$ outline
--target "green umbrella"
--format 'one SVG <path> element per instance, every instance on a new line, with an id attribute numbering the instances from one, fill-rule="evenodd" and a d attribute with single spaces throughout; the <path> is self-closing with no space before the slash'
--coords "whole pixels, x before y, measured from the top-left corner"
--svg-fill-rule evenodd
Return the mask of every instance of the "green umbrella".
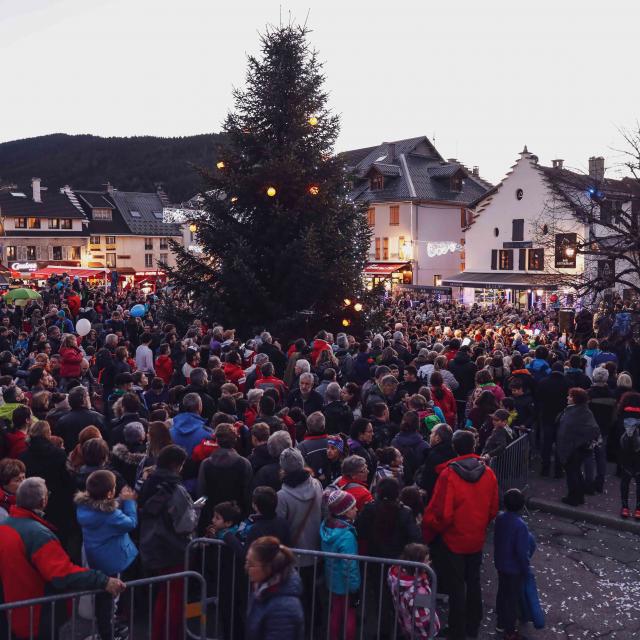
<path id="1" fill-rule="evenodd" d="M 6 294 L 5 298 L 8 302 L 12 302 L 17 305 L 21 306 L 26 305 L 29 300 L 41 300 L 41 295 L 37 292 L 31 289 L 25 288 L 12 289 Z"/>

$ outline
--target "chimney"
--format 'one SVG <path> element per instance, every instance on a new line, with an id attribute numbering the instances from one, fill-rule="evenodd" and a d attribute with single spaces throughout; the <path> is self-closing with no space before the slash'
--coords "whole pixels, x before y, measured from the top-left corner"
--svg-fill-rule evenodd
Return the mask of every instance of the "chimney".
<path id="1" fill-rule="evenodd" d="M 556 159 L 552 160 L 553 169 L 563 169 L 563 164 L 564 160 L 562 159 Z"/>
<path id="2" fill-rule="evenodd" d="M 392 163 L 396 162 L 396 147 L 395 143 L 388 143 L 387 146 L 387 162 Z"/>
<path id="3" fill-rule="evenodd" d="M 458 160 L 455 158 L 448 158 L 447 161 L 449 163 L 458 163 Z"/>
<path id="4" fill-rule="evenodd" d="M 37 203 L 42 203 L 41 194 L 41 178 L 33 177 L 31 183 L 32 181 L 32 187 L 33 201 Z"/>
<path id="5" fill-rule="evenodd" d="M 479 177 L 479 166 L 473 166 L 472 171 L 472 175 L 474 176 Z"/>
<path id="6" fill-rule="evenodd" d="M 106 191 L 109 195 L 113 195 L 114 192 L 114 188 L 112 184 L 108 181 L 105 186 L 106 187 Z"/>
<path id="7" fill-rule="evenodd" d="M 602 181 L 604 178 L 605 167 L 604 164 L 604 158 L 599 156 L 600 157 L 589 157 L 589 176 L 594 180 L 598 182 Z"/>

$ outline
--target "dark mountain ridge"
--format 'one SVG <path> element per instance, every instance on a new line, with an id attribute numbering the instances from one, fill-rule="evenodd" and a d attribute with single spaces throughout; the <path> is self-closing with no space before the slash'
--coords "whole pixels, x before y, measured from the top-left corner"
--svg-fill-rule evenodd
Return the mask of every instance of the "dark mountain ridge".
<path id="1" fill-rule="evenodd" d="M 224 138 L 219 134 L 204 134 L 181 137 L 136 136 L 132 137 L 102 137 L 91 135 L 54 134 L 0 143 L 0 184 L 13 183 L 26 188 L 32 177 L 41 177 L 43 186 L 54 189 L 67 185 L 77 189 L 103 189 L 107 181 L 121 191 L 155 191 L 158 184 L 162 185 L 172 202 L 184 201 L 202 190 L 202 180 L 196 167 L 212 168 L 216 163 L 217 148 Z"/>

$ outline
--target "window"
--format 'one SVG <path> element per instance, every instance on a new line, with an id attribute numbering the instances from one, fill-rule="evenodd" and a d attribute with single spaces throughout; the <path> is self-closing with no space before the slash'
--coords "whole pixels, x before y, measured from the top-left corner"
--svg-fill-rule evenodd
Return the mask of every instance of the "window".
<path id="1" fill-rule="evenodd" d="M 164 264 L 168 263 L 168 254 L 166 253 L 161 253 L 159 258 L 160 262 Z"/>
<path id="2" fill-rule="evenodd" d="M 434 286 L 438 287 L 442 285 L 442 278 L 441 274 L 435 274 L 433 277 L 433 286 Z"/>
<path id="3" fill-rule="evenodd" d="M 21 217 L 19 218 L 15 218 L 15 228 L 18 229 L 26 229 L 27 227 L 27 218 L 25 217 Z"/>
<path id="4" fill-rule="evenodd" d="M 150 268 L 148 267 L 153 267 L 153 254 L 145 254 L 145 267 Z"/>
<path id="5" fill-rule="evenodd" d="M 380 261 L 381 257 L 381 240 L 378 236 L 375 239 L 375 259 Z"/>
<path id="6" fill-rule="evenodd" d="M 371 190 L 382 190 L 384 187 L 384 177 L 381 175 L 376 175 L 371 178 L 370 182 L 370 186 Z"/>
<path id="7" fill-rule="evenodd" d="M 397 205 L 391 205 L 389 211 L 390 215 L 389 222 L 390 225 L 399 225 L 399 206 Z"/>
<path id="8" fill-rule="evenodd" d="M 160 250 L 167 250 L 169 245 L 169 241 L 168 238 L 160 238 L 159 245 Z"/>
<path id="9" fill-rule="evenodd" d="M 52 249 L 52 259 L 55 261 L 59 261 L 63 260 L 62 246 L 53 246 Z"/>
<path id="10" fill-rule="evenodd" d="M 140 212 L 136 210 L 130 210 L 130 215 L 135 218 L 140 218 L 141 216 Z"/>
<path id="11" fill-rule="evenodd" d="M 92 216 L 93 220 L 99 220 L 112 221 L 112 210 L 104 208 L 93 208 L 92 211 Z"/>
<path id="12" fill-rule="evenodd" d="M 31 217 L 32 218 L 28 218 L 28 228 L 31 229 L 40 229 L 41 227 L 41 221 L 39 218 L 35 218 Z"/>
<path id="13" fill-rule="evenodd" d="M 544 248 L 539 248 L 537 249 L 530 249 L 528 252 L 528 270 L 535 271 L 540 271 L 544 270 Z"/>
<path id="14" fill-rule="evenodd" d="M 461 175 L 453 175 L 450 180 L 450 189 L 454 192 L 458 192 L 462 191 L 463 183 L 463 179 Z"/>
<path id="15" fill-rule="evenodd" d="M 525 249 L 519 249 L 519 258 L 518 269 L 522 271 L 526 269 L 527 259 L 527 250 Z"/>
<path id="16" fill-rule="evenodd" d="M 524 195 L 523 189 L 520 188 L 516 190 L 516 199 L 519 201 L 523 199 L 523 195 Z"/>
<path id="17" fill-rule="evenodd" d="M 389 238 L 384 236 L 383 241 L 383 252 L 382 259 L 384 260 L 388 260 L 389 258 Z"/>
<path id="18" fill-rule="evenodd" d="M 162 210 L 154 210 L 156 211 L 152 211 L 152 215 L 157 219 L 162 220 L 164 219 L 164 215 Z"/>
<path id="19" fill-rule="evenodd" d="M 37 253 L 36 250 L 36 246 L 31 245 L 26 247 L 27 251 L 27 255 L 26 259 L 29 260 L 36 260 Z"/>
<path id="20" fill-rule="evenodd" d="M 17 260 L 17 250 L 16 246 L 7 246 L 6 249 L 7 261 L 13 261 Z"/>
<path id="21" fill-rule="evenodd" d="M 60 227 L 61 229 L 70 230 L 72 229 L 72 220 L 70 219 L 61 219 L 60 222 Z"/>
<path id="22" fill-rule="evenodd" d="M 499 270 L 513 270 L 513 250 L 499 250 L 498 255 L 498 260 Z"/>
<path id="23" fill-rule="evenodd" d="M 370 227 L 374 227 L 375 225 L 375 209 L 374 207 L 370 207 L 367 212 L 367 215 L 368 223 Z"/>
<path id="24" fill-rule="evenodd" d="M 115 245 L 116 243 L 116 237 L 114 236 L 106 236 L 105 239 L 106 244 L 109 245 Z"/>
<path id="25" fill-rule="evenodd" d="M 107 253 L 106 256 L 106 267 L 111 268 L 115 268 L 116 266 L 116 254 L 114 253 Z"/>
<path id="26" fill-rule="evenodd" d="M 60 220 L 56 218 L 57 219 L 49 219 L 48 224 L 48 228 L 51 229 L 59 229 L 60 227 Z"/>
<path id="27" fill-rule="evenodd" d="M 93 245 L 100 245 L 101 241 L 101 237 L 99 236 L 90 236 L 90 244 Z"/>
<path id="28" fill-rule="evenodd" d="M 460 225 L 462 229 L 466 228 L 468 226 L 467 217 L 467 212 L 465 208 L 461 208 L 460 213 Z"/>
<path id="29" fill-rule="evenodd" d="M 70 249 L 70 260 L 79 261 L 81 260 L 81 247 L 79 246 L 71 246 Z"/>
<path id="30" fill-rule="evenodd" d="M 500 228 L 496 227 L 494 229 L 494 236 L 497 237 L 499 236 L 499 229 Z"/>
<path id="31" fill-rule="evenodd" d="M 491 251 L 491 270 L 496 270 L 497 268 L 497 260 L 498 250 L 495 249 Z"/>
<path id="32" fill-rule="evenodd" d="M 513 219 L 512 222 L 512 241 L 524 241 L 524 219 Z"/>
<path id="33" fill-rule="evenodd" d="M 144 241 L 144 246 L 145 250 L 150 251 L 148 250 L 153 250 L 153 238 L 145 238 Z"/>

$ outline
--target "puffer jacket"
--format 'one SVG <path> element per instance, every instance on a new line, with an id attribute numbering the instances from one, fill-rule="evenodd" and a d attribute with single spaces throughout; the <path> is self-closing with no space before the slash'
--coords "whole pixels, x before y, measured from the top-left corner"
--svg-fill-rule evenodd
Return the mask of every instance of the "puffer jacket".
<path id="1" fill-rule="evenodd" d="M 557 455 L 561 463 L 565 464 L 571 454 L 579 449 L 587 447 L 599 438 L 600 430 L 593 414 L 587 405 L 568 405 L 557 419 L 558 427 L 556 445 Z"/>
<path id="2" fill-rule="evenodd" d="M 108 575 L 114 575 L 122 572 L 131 565 L 137 556 L 138 552 L 128 533 L 137 527 L 137 510 L 135 500 L 124 500 L 118 509 L 118 500 L 112 499 L 94 500 L 85 492 L 81 492 L 76 495 L 74 502 L 76 506 L 78 522 L 82 529 L 84 547 L 89 567 L 99 570 Z"/>
<path id="3" fill-rule="evenodd" d="M 60 376 L 63 378 L 78 378 L 81 374 L 81 363 L 84 357 L 78 348 L 64 347 L 60 349 L 61 362 L 60 363 Z"/>
<path id="4" fill-rule="evenodd" d="M 304 615 L 301 602 L 302 590 L 302 583 L 297 572 L 294 570 L 279 583 L 254 590 L 250 596 L 246 625 L 246 638 L 256 640 L 302 640 L 304 633 Z"/>
<path id="5" fill-rule="evenodd" d="M 322 551 L 334 553 L 356 555 L 358 551 L 355 529 L 353 525 L 344 519 L 330 517 L 322 522 L 320 529 L 321 547 Z M 332 594 L 342 595 L 357 592 L 360 587 L 360 574 L 358 562 L 354 560 L 342 560 L 327 558 L 325 562 L 325 578 L 327 587 Z"/>

